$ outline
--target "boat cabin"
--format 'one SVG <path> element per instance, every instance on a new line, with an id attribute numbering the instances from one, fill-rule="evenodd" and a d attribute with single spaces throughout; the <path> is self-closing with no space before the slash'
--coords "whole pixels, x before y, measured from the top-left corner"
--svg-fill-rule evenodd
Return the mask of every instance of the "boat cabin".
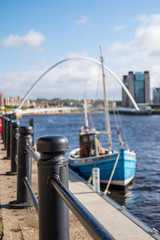
<path id="1" fill-rule="evenodd" d="M 85 130 L 86 131 L 82 130 L 84 131 L 80 131 L 79 137 L 80 145 L 80 157 L 84 157 L 97 156 L 101 154 L 105 154 L 105 150 L 103 148 L 102 150 L 101 144 L 99 138 L 99 133 L 97 131 Z"/>

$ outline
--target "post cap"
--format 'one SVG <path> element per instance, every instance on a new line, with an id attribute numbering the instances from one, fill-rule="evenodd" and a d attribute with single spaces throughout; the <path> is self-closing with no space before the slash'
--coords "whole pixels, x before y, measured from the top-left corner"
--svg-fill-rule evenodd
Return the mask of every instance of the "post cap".
<path id="1" fill-rule="evenodd" d="M 66 137 L 60 136 L 45 136 L 47 137 L 42 137 L 37 140 L 37 151 L 41 153 L 63 153 L 67 152 L 68 148 L 68 141 Z"/>
<path id="2" fill-rule="evenodd" d="M 19 133 L 23 135 L 24 134 L 33 134 L 33 128 L 30 126 L 23 126 L 19 127 Z"/>

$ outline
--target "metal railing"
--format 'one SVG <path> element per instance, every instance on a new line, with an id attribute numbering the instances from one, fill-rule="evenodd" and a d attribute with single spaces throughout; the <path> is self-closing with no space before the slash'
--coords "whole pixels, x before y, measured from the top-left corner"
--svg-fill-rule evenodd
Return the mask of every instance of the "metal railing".
<path id="1" fill-rule="evenodd" d="M 69 207 L 75 215 L 81 222 L 82 224 L 94 239 L 114 239 L 110 234 L 68 189 L 68 161 L 65 157 L 65 154 L 68 149 L 68 142 L 66 138 L 61 136 L 50 136 L 39 138 L 37 141 L 37 150 L 40 154 L 40 158 L 32 149 L 32 144 L 33 130 L 32 126 L 23 126 L 19 127 L 19 122 L 14 120 L 14 121 L 2 118 L 2 136 L 3 142 L 6 142 L 6 148 L 8 151 L 7 156 L 11 155 L 11 170 L 10 174 L 17 172 L 17 199 L 9 203 L 10 208 L 26 208 L 34 206 L 38 214 L 39 222 L 39 239 L 42 240 L 53 240 L 51 239 L 65 240 L 69 239 Z M 32 173 L 32 159 L 37 163 L 38 169 L 38 201 L 32 189 L 31 183 Z M 9 121 L 11 125 L 5 129 L 6 124 L 8 126 Z M 12 145 L 10 149 L 7 144 Z M 15 165 L 13 169 L 13 161 Z M 11 141 L 7 140 L 8 137 Z M 8 133 L 10 130 L 10 136 Z"/>

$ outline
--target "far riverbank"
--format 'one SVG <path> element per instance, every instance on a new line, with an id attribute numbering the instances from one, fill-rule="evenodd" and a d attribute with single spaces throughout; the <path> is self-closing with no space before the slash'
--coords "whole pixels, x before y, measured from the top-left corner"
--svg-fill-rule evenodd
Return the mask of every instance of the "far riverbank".
<path id="1" fill-rule="evenodd" d="M 35 115 L 33 116 L 40 115 L 50 115 L 69 114 L 79 114 L 84 112 L 82 111 L 84 111 L 82 107 L 77 108 L 73 107 L 65 107 L 61 108 L 29 108 L 25 110 L 21 110 L 21 109 L 14 113 L 13 114 L 17 116 L 12 118 L 20 118 L 23 116 L 30 116 Z M 142 110 L 142 109 L 138 111 L 133 108 L 109 108 L 109 112 L 111 113 L 118 112 L 119 114 L 132 115 L 160 115 L 160 109 Z M 104 108 L 102 107 L 100 108 L 90 108 L 88 109 L 88 113 L 102 113 L 104 112 Z M 6 112 L 4 111 L 0 113 L 3 115 L 8 114 L 12 114 L 12 112 Z"/>

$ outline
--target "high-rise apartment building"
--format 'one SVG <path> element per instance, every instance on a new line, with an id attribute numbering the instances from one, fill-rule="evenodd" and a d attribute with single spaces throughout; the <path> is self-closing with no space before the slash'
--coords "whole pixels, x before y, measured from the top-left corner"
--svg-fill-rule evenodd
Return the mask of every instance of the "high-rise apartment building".
<path id="1" fill-rule="evenodd" d="M 160 101 L 160 88 L 154 88 L 153 91 L 153 103 L 158 103 L 159 105 Z"/>
<path id="2" fill-rule="evenodd" d="M 149 72 L 147 71 L 143 72 L 145 73 L 140 72 L 136 72 L 135 75 L 133 72 L 129 72 L 128 75 L 123 76 L 123 82 L 124 84 L 131 94 L 136 102 L 137 103 L 149 103 L 150 101 L 150 83 Z M 133 107 L 133 105 L 131 101 L 128 96 L 124 90 L 122 90 L 122 105 L 125 107 Z"/>
<path id="3" fill-rule="evenodd" d="M 0 92 L 0 108 L 3 109 L 4 109 L 4 93 Z"/>
<path id="4" fill-rule="evenodd" d="M 146 103 L 150 103 L 150 82 L 149 71 L 145 71 L 144 74 L 145 88 L 145 101 Z"/>

